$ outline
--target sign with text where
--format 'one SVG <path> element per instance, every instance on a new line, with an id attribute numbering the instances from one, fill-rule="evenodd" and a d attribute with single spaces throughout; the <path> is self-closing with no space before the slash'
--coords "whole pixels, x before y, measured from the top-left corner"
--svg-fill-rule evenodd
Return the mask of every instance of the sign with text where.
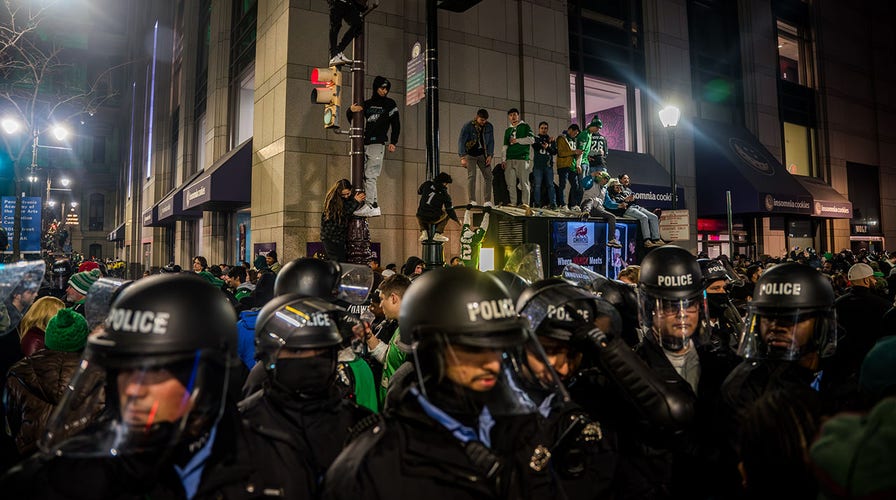
<path id="1" fill-rule="evenodd" d="M 411 106 L 420 102 L 425 97 L 425 57 L 422 51 L 422 45 L 417 41 L 412 48 L 412 58 L 408 61 L 407 66 L 406 101 L 406 106 Z"/>
<path id="2" fill-rule="evenodd" d="M 688 240 L 690 237 L 689 214 L 689 210 L 663 210 L 660 219 L 660 230 L 661 238 L 666 241 L 677 241 Z"/>

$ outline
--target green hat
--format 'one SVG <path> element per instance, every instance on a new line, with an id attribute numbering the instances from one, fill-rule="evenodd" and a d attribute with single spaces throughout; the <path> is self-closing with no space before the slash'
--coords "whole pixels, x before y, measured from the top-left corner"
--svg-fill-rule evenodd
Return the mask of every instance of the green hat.
<path id="1" fill-rule="evenodd" d="M 90 288 L 101 276 L 99 269 L 91 269 L 93 270 L 76 273 L 69 278 L 68 284 L 76 291 L 83 295 L 87 295 Z"/>
<path id="2" fill-rule="evenodd" d="M 602 121 L 599 119 L 598 115 L 594 115 L 594 116 L 588 125 L 587 128 L 589 128 L 593 126 L 596 127 L 602 127 Z"/>
<path id="3" fill-rule="evenodd" d="M 887 336 L 878 341 L 866 355 L 860 369 L 859 382 L 859 387 L 871 396 L 877 398 L 896 387 L 896 336 Z"/>
<path id="4" fill-rule="evenodd" d="M 896 398 L 891 397 L 883 400 L 874 407 L 868 415 L 861 415 L 844 413 L 828 420 L 822 427 L 820 435 L 810 449 L 810 455 L 816 471 L 822 491 L 818 498 L 892 498 L 896 493 L 896 477 L 893 473 L 896 468 Z"/>
<path id="5" fill-rule="evenodd" d="M 45 346 L 51 350 L 67 352 L 79 352 L 84 348 L 88 334 L 88 325 L 86 319 L 80 314 L 70 309 L 60 309 L 57 313 L 48 323 L 45 332 Z"/>

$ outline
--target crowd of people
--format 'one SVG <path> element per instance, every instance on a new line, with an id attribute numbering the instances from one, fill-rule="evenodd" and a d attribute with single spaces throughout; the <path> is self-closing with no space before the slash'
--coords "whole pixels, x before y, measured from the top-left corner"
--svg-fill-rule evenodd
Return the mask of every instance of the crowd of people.
<path id="1" fill-rule="evenodd" d="M 884 472 L 896 468 L 896 333 L 891 324 L 896 257 L 845 251 L 835 255 L 796 249 L 781 258 L 708 257 L 666 244 L 620 273 L 619 280 L 571 275 L 530 282 L 507 271 L 482 272 L 460 265 L 427 271 L 422 260 L 412 256 L 398 271 L 372 260 L 367 268 L 318 258 L 302 258 L 280 265 L 276 253 L 232 265 L 210 265 L 203 256 L 135 281 L 112 280 L 88 265 L 60 285 L 27 273 L 17 279 L 5 301 L 7 332 L 17 343 L 4 346 L 4 357 L 15 357 L 6 368 L 2 490 L 12 498 L 535 498 L 886 498 L 896 495 L 896 479 Z"/>

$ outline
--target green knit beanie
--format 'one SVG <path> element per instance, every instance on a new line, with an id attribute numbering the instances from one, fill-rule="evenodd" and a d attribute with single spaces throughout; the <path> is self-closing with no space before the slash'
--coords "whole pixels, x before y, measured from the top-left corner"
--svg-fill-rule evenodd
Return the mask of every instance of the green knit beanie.
<path id="1" fill-rule="evenodd" d="M 72 352 L 79 352 L 84 348 L 88 334 L 88 325 L 85 318 L 80 314 L 70 309 L 60 309 L 57 313 L 49 322 L 45 331 L 45 346 L 49 349 L 57 351 Z"/>

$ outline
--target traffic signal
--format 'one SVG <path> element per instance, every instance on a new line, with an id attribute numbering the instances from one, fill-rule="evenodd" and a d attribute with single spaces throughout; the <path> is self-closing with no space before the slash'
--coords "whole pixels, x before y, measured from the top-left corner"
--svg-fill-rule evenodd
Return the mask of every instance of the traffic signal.
<path id="1" fill-rule="evenodd" d="M 311 83 L 316 87 L 312 90 L 311 97 L 311 103 L 325 104 L 323 122 L 325 128 L 339 128 L 340 103 L 341 85 L 341 73 L 335 65 L 328 68 L 313 68 L 311 75 Z"/>

